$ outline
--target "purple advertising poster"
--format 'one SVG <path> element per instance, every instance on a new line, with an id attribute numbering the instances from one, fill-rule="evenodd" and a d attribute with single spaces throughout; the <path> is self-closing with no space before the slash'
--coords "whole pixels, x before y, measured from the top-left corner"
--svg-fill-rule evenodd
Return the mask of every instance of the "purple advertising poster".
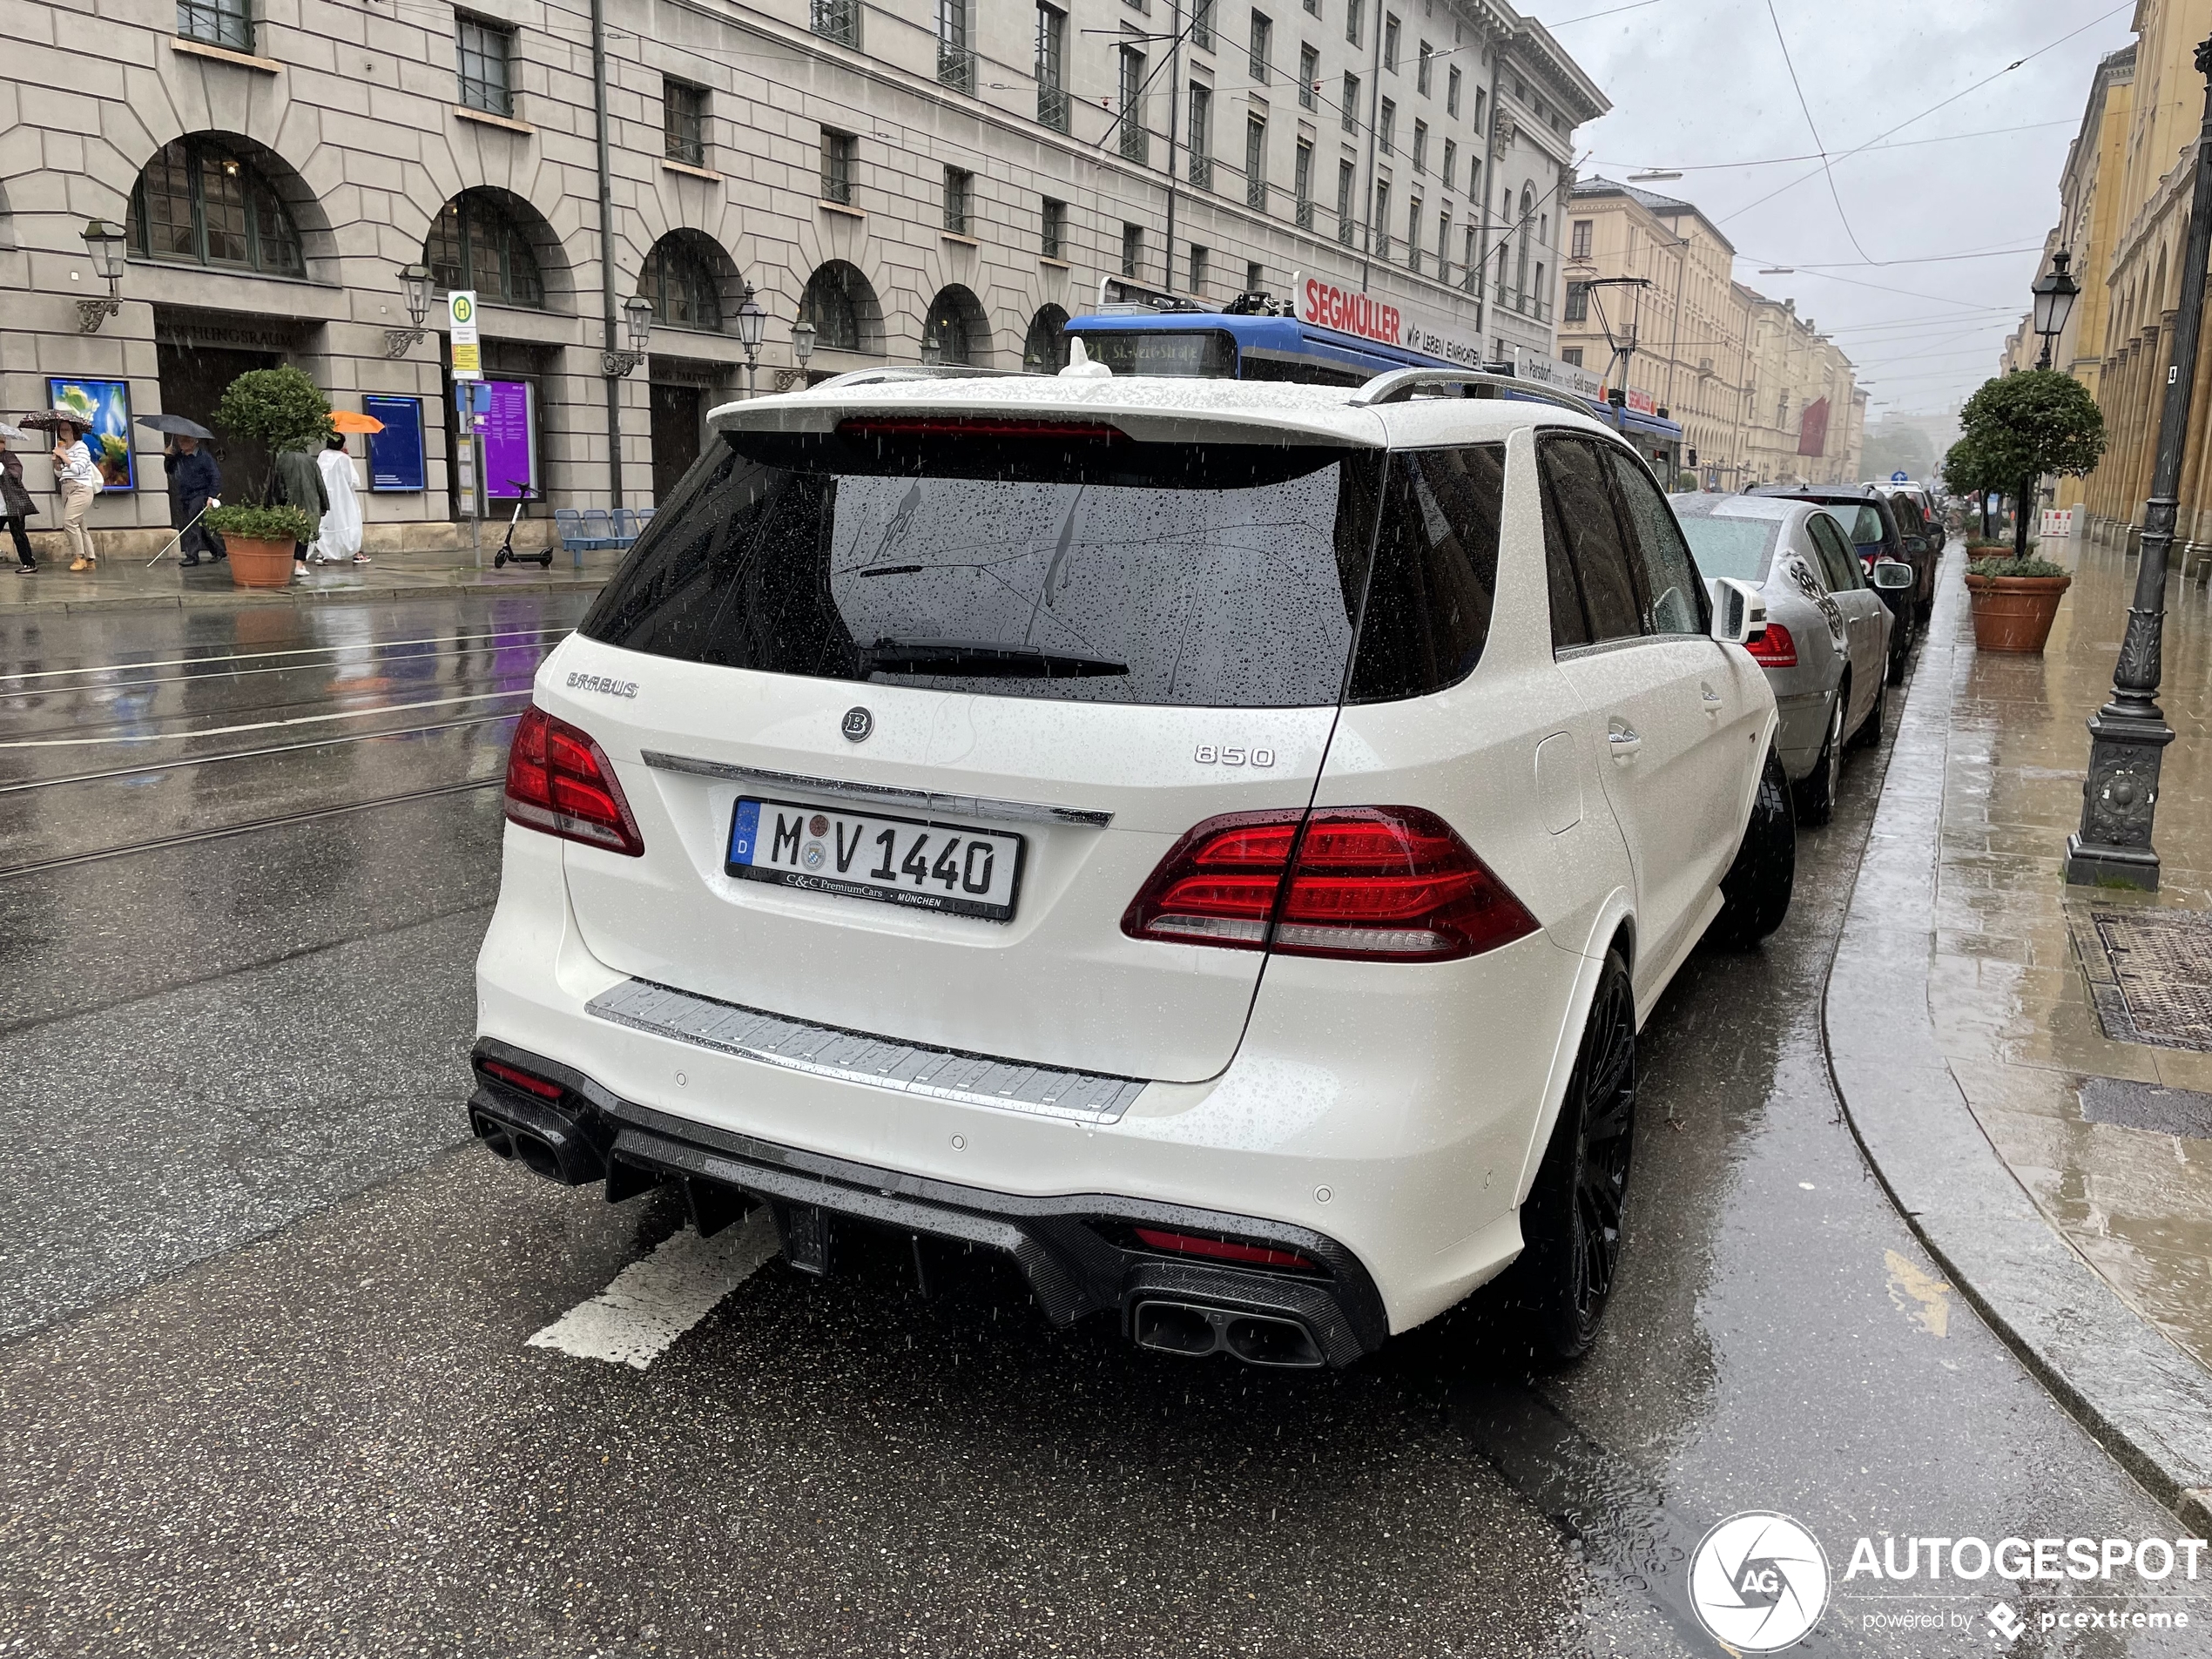
<path id="1" fill-rule="evenodd" d="M 493 380 L 483 383 L 489 404 L 489 413 L 482 420 L 487 497 L 511 501 L 523 495 L 525 485 L 534 491 L 536 487 L 535 440 L 531 388 L 527 382 Z"/>

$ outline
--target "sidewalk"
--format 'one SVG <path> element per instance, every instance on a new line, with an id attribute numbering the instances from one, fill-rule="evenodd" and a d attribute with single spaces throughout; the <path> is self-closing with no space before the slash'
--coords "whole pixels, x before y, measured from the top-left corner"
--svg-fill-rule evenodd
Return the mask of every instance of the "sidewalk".
<path id="1" fill-rule="evenodd" d="M 374 555 L 372 564 L 311 568 L 311 574 L 280 590 L 241 589 L 232 584 L 227 562 L 182 570 L 173 554 L 148 569 L 145 557 L 102 556 L 95 571 L 71 574 L 64 561 L 44 560 L 36 576 L 17 577 L 0 570 L 0 615 L 126 608 L 240 608 L 279 604 L 414 598 L 469 592 L 596 591 L 617 569 L 626 554 L 614 550 L 587 550 L 579 556 L 556 548 L 550 570 L 530 563 L 492 569 L 497 539 L 488 530 L 481 565 L 468 550 L 398 551 Z"/>
<path id="2" fill-rule="evenodd" d="M 2178 738 L 2167 752 L 2155 830 L 2163 886 L 2155 896 L 2063 884 L 2065 837 L 2078 823 L 2088 740 L 2083 721 L 2107 698 L 2136 564 L 2120 550 L 2060 540 L 2040 550 L 2076 572 L 2043 657 L 1982 655 L 1974 651 L 1959 545 L 1946 553 L 1938 597 L 1828 988 L 1825 1018 L 1838 1091 L 1881 1180 L 1964 1294 L 2065 1403 L 2153 1492 L 2200 1525 L 2212 1516 L 2212 605 L 2202 588 L 2170 584 L 2161 700 Z"/>

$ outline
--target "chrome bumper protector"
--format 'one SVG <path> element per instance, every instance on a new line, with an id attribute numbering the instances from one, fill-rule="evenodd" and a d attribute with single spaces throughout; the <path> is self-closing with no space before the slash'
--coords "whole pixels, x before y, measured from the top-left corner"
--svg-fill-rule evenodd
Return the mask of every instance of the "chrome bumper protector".
<path id="1" fill-rule="evenodd" d="M 782 1016 L 632 978 L 592 999 L 586 1011 L 601 1019 L 659 1036 L 803 1073 L 931 1098 L 1096 1125 L 1115 1123 L 1147 1085 L 1144 1080 L 1078 1071 L 908 1043 Z"/>

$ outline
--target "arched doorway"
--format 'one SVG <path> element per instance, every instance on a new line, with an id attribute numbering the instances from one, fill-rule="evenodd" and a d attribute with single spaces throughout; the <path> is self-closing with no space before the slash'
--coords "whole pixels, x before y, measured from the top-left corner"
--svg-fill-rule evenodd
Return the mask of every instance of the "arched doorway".
<path id="1" fill-rule="evenodd" d="M 1068 364 L 1069 354 L 1069 341 L 1062 331 L 1069 320 L 1069 313 L 1055 304 L 1049 303 L 1040 307 L 1031 320 L 1025 338 L 1022 363 L 1023 371 L 1036 374 L 1054 374 Z"/>
<path id="2" fill-rule="evenodd" d="M 951 285 L 941 290 L 932 301 L 924 323 L 923 354 L 926 361 L 931 357 L 933 346 L 937 361 L 948 364 L 968 365 L 987 363 L 990 348 L 989 327 L 983 310 L 974 293 L 962 285 Z"/>
<path id="3" fill-rule="evenodd" d="M 331 251 L 327 226 L 310 190 L 282 158 L 243 135 L 206 131 L 173 138 L 153 153 L 135 180 L 125 212 L 125 242 L 132 258 L 248 277 L 300 278 L 309 274 L 309 253 L 327 258 Z M 172 303 L 157 283 L 154 312 L 157 372 L 164 411 L 208 424 L 225 390 L 240 374 L 279 366 L 300 341 L 299 327 L 260 314 L 253 290 L 241 291 L 234 301 L 185 309 Z M 269 473 L 269 453 L 260 440 L 224 432 L 208 448 L 221 470 L 224 496 L 243 500 L 261 488 Z"/>
<path id="4" fill-rule="evenodd" d="M 819 266 L 811 275 L 800 301 L 799 316 L 816 329 L 816 349 L 857 353 L 879 349 L 882 336 L 882 311 L 871 285 L 857 267 L 844 260 L 830 260 Z"/>
<path id="5" fill-rule="evenodd" d="M 648 390 L 653 499 L 666 502 L 702 450 L 705 413 L 716 401 L 717 360 L 690 357 L 680 338 L 672 339 L 660 330 L 725 334 L 741 302 L 743 278 L 735 263 L 719 244 L 701 231 L 685 228 L 669 232 L 653 245 L 641 267 L 637 293 L 652 304 L 655 341 L 649 361 Z"/>

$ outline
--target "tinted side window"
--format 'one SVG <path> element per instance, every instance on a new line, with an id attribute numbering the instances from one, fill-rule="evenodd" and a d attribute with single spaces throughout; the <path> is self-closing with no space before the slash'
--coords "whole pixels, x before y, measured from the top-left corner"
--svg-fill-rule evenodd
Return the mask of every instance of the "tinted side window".
<path id="1" fill-rule="evenodd" d="M 1505 460 L 1503 445 L 1493 444 L 1459 448 L 1402 452 L 1393 456 L 1370 585 L 1357 647 L 1349 699 L 1362 702 L 1422 696 L 1454 684 L 1474 669 L 1487 638 L 1495 586 Z"/>
<path id="2" fill-rule="evenodd" d="M 1539 444 L 1540 473 L 1543 478 L 1548 548 L 1565 549 L 1579 583 L 1591 644 L 1640 636 L 1642 632 L 1642 610 L 1621 526 L 1605 474 L 1605 463 L 1594 445 L 1575 438 L 1548 438 Z M 1554 648 L 1568 644 L 1554 629 Z"/>
<path id="3" fill-rule="evenodd" d="M 1632 548 L 1641 564 L 1647 602 L 1644 628 L 1652 634 L 1703 634 L 1707 630 L 1703 589 L 1680 525 L 1648 471 L 1632 456 L 1614 449 L 1608 454 L 1631 535 Z"/>
<path id="4" fill-rule="evenodd" d="M 1846 543 L 1838 524 L 1827 514 L 1814 514 L 1808 520 L 1808 531 L 1819 554 L 1826 585 L 1831 592 L 1851 591 L 1861 585 L 1857 577 L 1858 559 Z"/>

